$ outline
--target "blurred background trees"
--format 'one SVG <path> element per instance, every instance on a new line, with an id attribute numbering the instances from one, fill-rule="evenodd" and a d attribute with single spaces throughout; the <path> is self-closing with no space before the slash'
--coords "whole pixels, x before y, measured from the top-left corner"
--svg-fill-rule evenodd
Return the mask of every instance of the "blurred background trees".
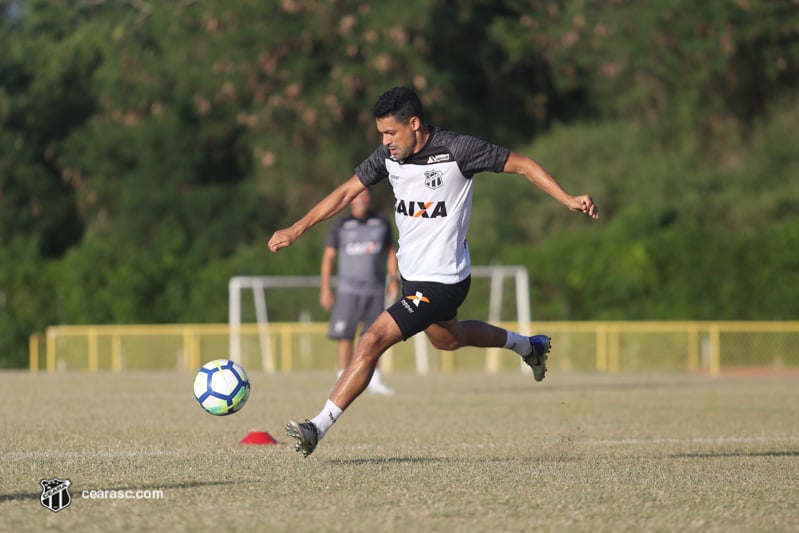
<path id="1" fill-rule="evenodd" d="M 290 223 L 350 173 L 379 142 L 369 110 L 377 96 L 392 85 L 411 85 L 420 92 L 433 123 L 486 138 L 535 157 L 573 193 L 590 192 L 603 209 L 599 223 L 572 214 L 516 176 L 479 175 L 470 242 L 475 263 L 525 264 L 532 273 L 536 319 L 796 319 L 799 314 L 799 195 L 797 135 L 799 116 L 799 3 L 795 1 L 582 0 L 408 1 L 401 6 L 332 0 L 224 1 L 0 0 L 0 291 L 0 367 L 24 364 L 28 335 L 56 323 L 225 322 L 227 279 L 238 274 L 316 274 L 324 229 L 313 230 L 289 252 L 269 254 L 264 244 L 273 231 Z M 392 199 L 387 185 L 374 191 L 379 205 L 390 210 Z"/>

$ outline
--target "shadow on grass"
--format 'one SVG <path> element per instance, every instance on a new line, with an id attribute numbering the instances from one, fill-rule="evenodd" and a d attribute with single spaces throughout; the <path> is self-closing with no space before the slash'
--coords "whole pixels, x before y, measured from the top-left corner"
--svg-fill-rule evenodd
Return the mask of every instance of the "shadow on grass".
<path id="1" fill-rule="evenodd" d="M 377 465 L 391 463 L 423 464 L 444 463 L 451 463 L 454 459 L 448 458 L 414 457 L 380 457 L 382 458 L 338 459 L 333 459 L 326 462 L 331 464 L 346 465 Z"/>
<path id="2" fill-rule="evenodd" d="M 531 376 L 529 385 L 514 386 L 497 388 L 489 386 L 473 388 L 468 392 L 478 394 L 486 394 L 529 393 L 533 391 L 538 393 L 584 392 L 634 390 L 673 390 L 679 388 L 687 388 L 706 387 L 707 383 L 686 381 L 663 382 L 653 381 L 616 382 L 598 383 L 585 383 L 553 384 L 547 383 L 543 386 L 534 382 Z"/>
<path id="3" fill-rule="evenodd" d="M 691 453 L 670 454 L 665 457 L 671 458 L 709 458 L 732 457 L 799 457 L 799 451 L 766 451 L 762 452 L 713 452 Z"/>
<path id="4" fill-rule="evenodd" d="M 457 458 L 443 457 L 392 457 L 333 459 L 324 462 L 334 465 L 374 465 L 397 464 L 433 464 L 456 463 L 462 461 L 471 462 L 475 461 L 479 462 L 524 463 L 531 463 L 554 462 L 560 463 L 569 462 L 579 462 L 585 459 L 577 456 L 558 455 L 549 456 L 513 457 L 482 457 L 474 460 Z M 799 457 L 799 451 L 765 451 L 757 452 L 731 451 L 729 452 L 712 452 L 690 453 L 669 454 L 662 457 L 671 458 L 706 459 L 713 458 L 746 457 Z"/>
<path id="5" fill-rule="evenodd" d="M 574 462 L 579 461 L 579 458 L 568 457 L 561 455 L 555 456 L 533 456 L 495 457 L 479 457 L 475 458 L 461 457 L 457 458 L 453 457 L 390 457 L 368 458 L 332 459 L 325 462 L 335 465 L 374 465 L 397 464 L 445 464 L 468 463 L 521 463 L 562 462 Z"/>
<path id="6" fill-rule="evenodd" d="M 136 485 L 136 490 L 151 490 L 180 489 L 195 488 L 205 486 L 232 485 L 241 482 L 227 481 L 213 481 L 205 482 L 191 481 L 193 482 L 176 483 L 164 485 Z M 0 494 L 0 503 L 30 499 L 37 500 L 41 498 L 41 492 L 18 492 L 20 493 Z M 130 486 L 125 487 L 106 487 L 102 489 L 111 491 L 124 490 L 130 490 Z M 75 488 L 73 485 L 70 490 L 74 498 Z M 83 489 L 86 490 L 100 490 L 98 489 Z"/>

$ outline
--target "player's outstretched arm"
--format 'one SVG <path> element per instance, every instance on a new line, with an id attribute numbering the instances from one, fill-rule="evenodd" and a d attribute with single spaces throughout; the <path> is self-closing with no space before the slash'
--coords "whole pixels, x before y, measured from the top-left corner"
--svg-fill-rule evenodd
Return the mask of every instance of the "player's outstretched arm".
<path id="1" fill-rule="evenodd" d="M 599 208 L 590 196 L 586 194 L 575 196 L 570 195 L 555 178 L 550 175 L 540 164 L 528 157 L 512 151 L 503 170 L 504 172 L 524 175 L 529 180 L 557 200 L 573 211 L 583 212 L 595 220 L 599 217 Z"/>
<path id="2" fill-rule="evenodd" d="M 299 220 L 289 227 L 275 231 L 268 243 L 269 249 L 273 252 L 292 245 L 303 233 L 315 225 L 337 214 L 350 204 L 353 199 L 364 190 L 365 186 L 361 183 L 357 175 L 353 175 L 350 179 L 339 186 L 313 207 Z"/>

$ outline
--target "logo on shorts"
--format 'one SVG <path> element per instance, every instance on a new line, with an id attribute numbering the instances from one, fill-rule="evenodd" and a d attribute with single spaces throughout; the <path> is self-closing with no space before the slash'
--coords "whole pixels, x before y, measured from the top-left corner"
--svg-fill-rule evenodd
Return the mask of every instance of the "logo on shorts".
<path id="1" fill-rule="evenodd" d="M 417 291 L 414 295 L 410 295 L 405 298 L 409 299 L 415 307 L 419 307 L 420 303 L 424 302 L 426 303 L 430 303 L 430 300 L 419 291 Z"/>
<path id="2" fill-rule="evenodd" d="M 54 512 L 57 512 L 69 506 L 71 502 L 71 498 L 68 489 L 72 482 L 69 479 L 63 480 L 55 478 L 53 479 L 40 481 L 43 491 L 40 498 L 42 506 Z"/>

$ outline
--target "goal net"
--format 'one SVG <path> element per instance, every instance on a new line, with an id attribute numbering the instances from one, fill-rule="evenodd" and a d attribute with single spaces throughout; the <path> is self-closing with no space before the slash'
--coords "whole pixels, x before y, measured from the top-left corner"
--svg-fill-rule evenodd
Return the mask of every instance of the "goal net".
<path id="1" fill-rule="evenodd" d="M 236 276 L 229 279 L 229 357 L 240 364 L 246 356 L 257 355 L 263 370 L 271 374 L 278 370 L 277 351 L 281 352 L 282 369 L 290 370 L 295 350 L 308 356 L 311 351 L 310 335 L 324 335 L 329 315 L 322 310 L 318 302 L 319 276 Z M 531 321 L 529 291 L 529 274 L 524 266 L 491 265 L 472 267 L 472 285 L 469 296 L 461 309 L 461 317 L 484 319 L 497 326 L 504 320 L 521 334 L 529 335 Z M 424 334 L 412 337 L 413 366 L 418 374 L 428 374 L 431 364 L 431 345 Z M 482 365 L 487 372 L 497 372 L 502 368 L 503 362 L 500 348 L 481 349 Z M 453 365 L 451 353 L 437 353 L 437 362 L 446 370 Z M 392 366 L 393 350 L 383 355 L 383 367 Z M 257 338 L 245 343 L 247 332 L 251 331 L 254 323 Z M 275 340 L 279 324 L 281 340 L 277 348 Z M 334 350 L 328 345 L 326 350 L 333 354 Z"/>

